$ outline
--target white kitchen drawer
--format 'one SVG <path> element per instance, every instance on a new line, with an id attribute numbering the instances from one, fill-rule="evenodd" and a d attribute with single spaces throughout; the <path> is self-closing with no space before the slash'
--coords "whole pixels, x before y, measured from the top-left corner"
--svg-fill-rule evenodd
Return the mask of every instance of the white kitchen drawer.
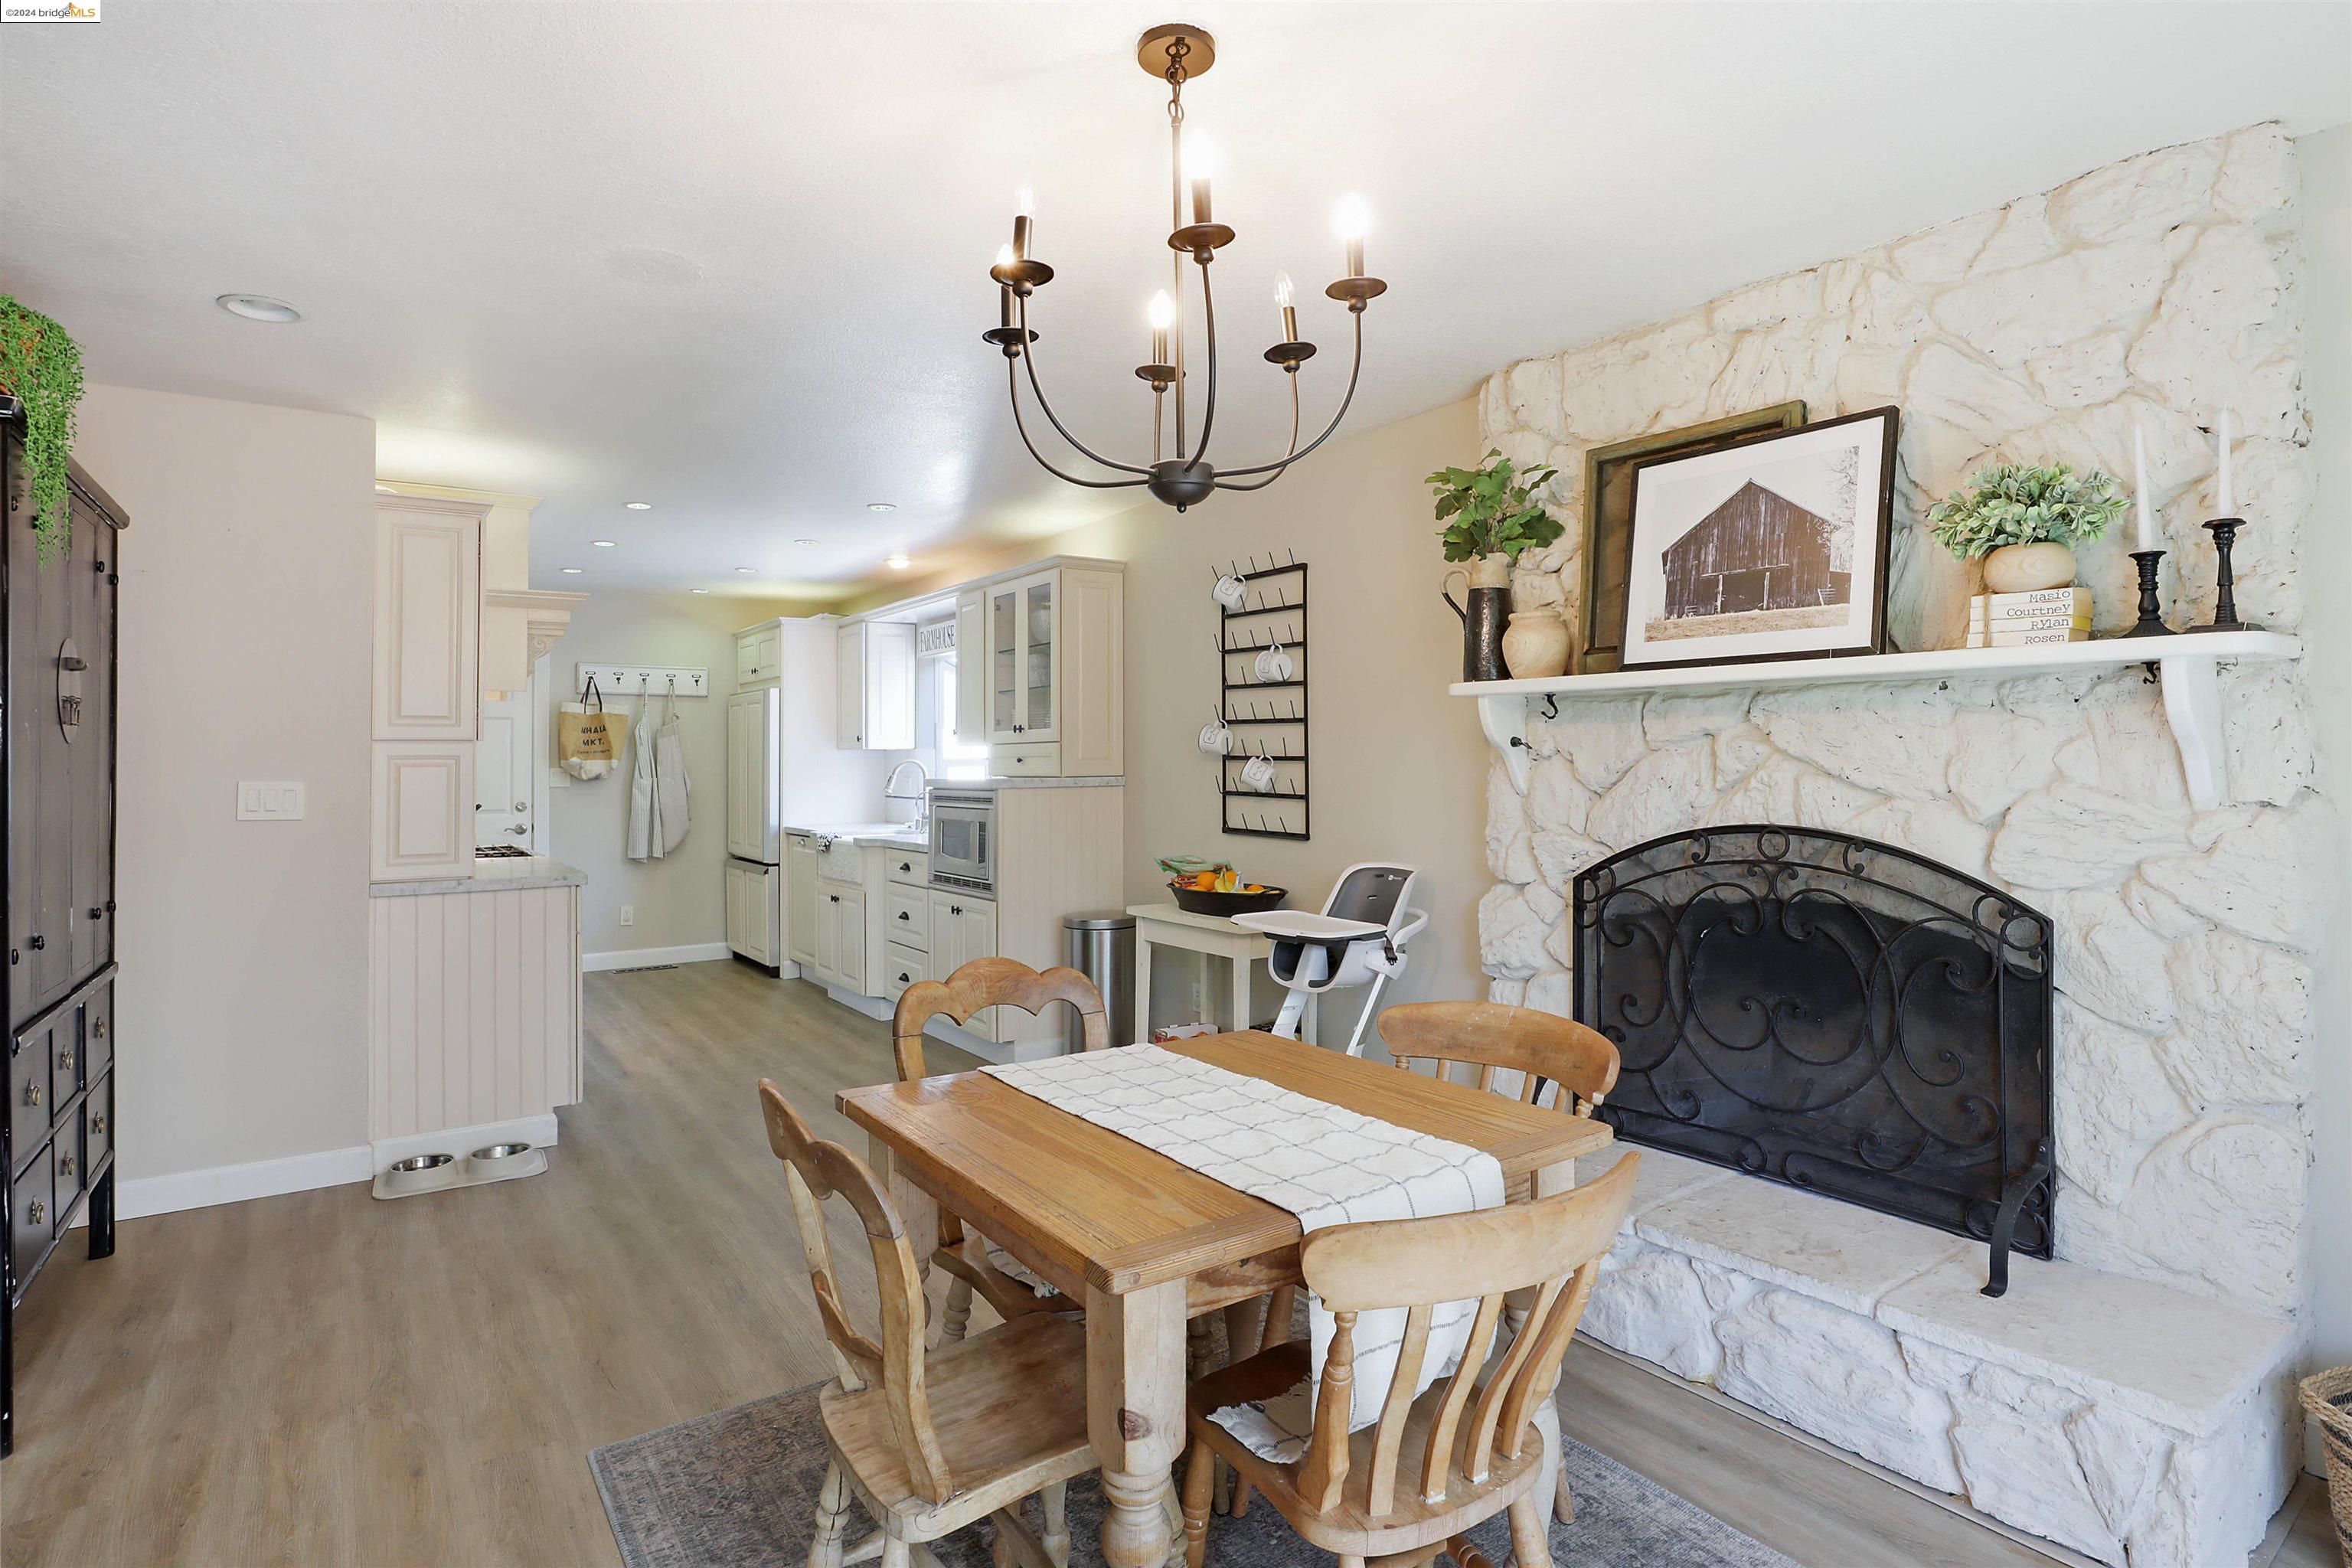
<path id="1" fill-rule="evenodd" d="M 882 995 L 894 1004 L 911 984 L 922 982 L 927 978 L 927 954 L 905 947 L 894 942 L 887 945 Z"/>
<path id="2" fill-rule="evenodd" d="M 1057 742 L 1024 743 L 1016 742 L 991 746 L 990 771 L 992 775 L 1010 777 L 1057 777 L 1060 770 L 1060 752 Z"/>
<path id="3" fill-rule="evenodd" d="M 929 900 L 927 889 L 893 883 L 885 888 L 884 927 L 886 941 L 928 953 L 929 947 Z"/>
<path id="4" fill-rule="evenodd" d="M 884 852 L 887 881 L 919 888 L 928 887 L 928 854 L 923 851 L 887 848 Z"/>

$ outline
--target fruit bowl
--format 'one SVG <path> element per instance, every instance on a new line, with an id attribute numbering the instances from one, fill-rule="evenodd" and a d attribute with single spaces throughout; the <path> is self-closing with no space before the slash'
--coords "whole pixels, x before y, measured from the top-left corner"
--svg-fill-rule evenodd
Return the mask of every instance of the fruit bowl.
<path id="1" fill-rule="evenodd" d="M 1171 881 L 1170 887 L 1179 909 L 1193 913 L 1224 916 L 1271 910 L 1280 907 L 1286 897 L 1287 889 L 1267 885 L 1253 892 L 1220 892 L 1196 889 Z"/>

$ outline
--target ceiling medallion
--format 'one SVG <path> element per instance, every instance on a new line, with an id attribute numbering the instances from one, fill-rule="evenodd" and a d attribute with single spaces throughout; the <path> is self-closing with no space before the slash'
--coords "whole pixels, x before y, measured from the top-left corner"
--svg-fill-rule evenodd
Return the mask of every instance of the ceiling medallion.
<path id="1" fill-rule="evenodd" d="M 1353 361 L 1346 391 L 1328 426 L 1303 448 L 1299 447 L 1298 367 L 1316 353 L 1316 345 L 1300 339 L 1288 275 L 1278 275 L 1276 295 L 1285 337 L 1263 354 L 1288 375 L 1293 416 L 1289 446 L 1279 459 L 1218 471 L 1207 459 L 1216 411 L 1218 352 L 1209 274 L 1216 251 L 1234 241 L 1234 231 L 1213 219 L 1209 174 L 1197 144 L 1188 165 L 1181 92 L 1186 82 L 1205 73 L 1215 61 L 1215 42 L 1206 30 L 1171 23 L 1151 28 L 1138 41 L 1138 63 L 1169 85 L 1171 222 L 1171 285 L 1150 302 L 1151 360 L 1135 369 L 1154 396 L 1152 461 L 1145 467 L 1104 458 L 1078 440 L 1055 415 L 1038 383 L 1026 310 L 1030 296 L 1054 278 L 1053 268 L 1032 256 L 1034 202 L 1025 188 L 1017 199 L 1013 242 L 1002 249 L 990 275 L 1000 284 L 1000 324 L 982 335 L 1004 354 L 1016 427 L 1033 457 L 1055 477 L 1091 489 L 1142 488 L 1181 511 L 1219 489 L 1262 489 L 1330 437 L 1349 410 L 1360 372 L 1362 311 L 1388 286 L 1363 272 L 1364 208 L 1354 197 L 1341 204 L 1339 228 L 1346 244 L 1347 275 L 1328 286 L 1326 295 L 1347 305 L 1352 319 Z M 1073 448 L 1100 467 L 1132 478 L 1090 479 L 1065 472 L 1040 454 L 1023 420 L 1019 390 L 1024 365 L 1031 391 L 1048 421 Z M 1205 359 L 1199 436 L 1188 445 L 1185 259 L 1198 268 L 1199 316 Z M 1173 390 L 1172 456 L 1164 455 L 1168 395 Z M 1191 223 L 1185 223 L 1185 185 L 1190 175 Z"/>

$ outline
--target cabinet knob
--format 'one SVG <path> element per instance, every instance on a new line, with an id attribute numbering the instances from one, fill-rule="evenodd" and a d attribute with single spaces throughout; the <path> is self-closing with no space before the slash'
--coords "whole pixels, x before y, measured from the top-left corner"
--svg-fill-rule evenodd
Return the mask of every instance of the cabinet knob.
<path id="1" fill-rule="evenodd" d="M 59 1052 L 57 1060 L 58 1070 L 70 1074 L 74 1068 L 74 1055 L 69 1047 Z"/>
<path id="2" fill-rule="evenodd" d="M 27 1206 L 27 1217 L 30 1223 L 37 1226 L 45 1222 L 47 1213 L 46 1206 L 41 1200 L 37 1198 L 30 1201 Z"/>
<path id="3" fill-rule="evenodd" d="M 29 1106 L 36 1107 L 41 1106 L 43 1100 L 43 1091 L 39 1083 L 36 1081 L 26 1085 L 26 1103 Z"/>
<path id="4" fill-rule="evenodd" d="M 903 872 L 911 872 L 911 863 L 908 861 L 902 861 L 899 869 Z"/>
<path id="5" fill-rule="evenodd" d="M 29 937 L 27 945 L 34 951 L 44 951 L 46 946 L 46 939 L 44 935 L 37 933 Z"/>
<path id="6" fill-rule="evenodd" d="M 910 977 L 906 972 L 902 972 L 898 977 L 898 981 L 903 984 L 911 984 Z"/>
<path id="7" fill-rule="evenodd" d="M 104 1113 L 100 1113 L 93 1116 L 91 1122 L 92 1130 L 97 1132 L 103 1133 L 107 1131 L 108 1118 Z"/>
<path id="8" fill-rule="evenodd" d="M 103 1016 L 93 1022 L 91 1028 L 93 1037 L 100 1039 L 105 1039 L 108 1035 L 108 1022 Z"/>
<path id="9" fill-rule="evenodd" d="M 898 912 L 897 918 L 901 921 L 910 921 L 910 916 L 908 911 L 902 910 Z"/>
<path id="10" fill-rule="evenodd" d="M 68 1176 L 74 1174 L 77 1167 L 74 1156 L 69 1153 L 60 1154 L 58 1161 L 58 1174 Z"/>

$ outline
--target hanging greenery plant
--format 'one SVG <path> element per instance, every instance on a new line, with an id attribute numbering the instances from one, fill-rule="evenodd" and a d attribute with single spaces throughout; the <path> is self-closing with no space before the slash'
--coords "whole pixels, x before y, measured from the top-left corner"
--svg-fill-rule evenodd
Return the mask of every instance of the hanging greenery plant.
<path id="1" fill-rule="evenodd" d="M 23 405 L 26 479 L 34 509 L 38 558 L 45 564 L 64 556 L 71 536 L 71 500 L 68 466 L 75 433 L 76 410 L 83 394 L 83 374 L 79 346 L 55 321 L 21 304 L 12 296 L 0 294 L 0 392 L 15 396 Z"/>

